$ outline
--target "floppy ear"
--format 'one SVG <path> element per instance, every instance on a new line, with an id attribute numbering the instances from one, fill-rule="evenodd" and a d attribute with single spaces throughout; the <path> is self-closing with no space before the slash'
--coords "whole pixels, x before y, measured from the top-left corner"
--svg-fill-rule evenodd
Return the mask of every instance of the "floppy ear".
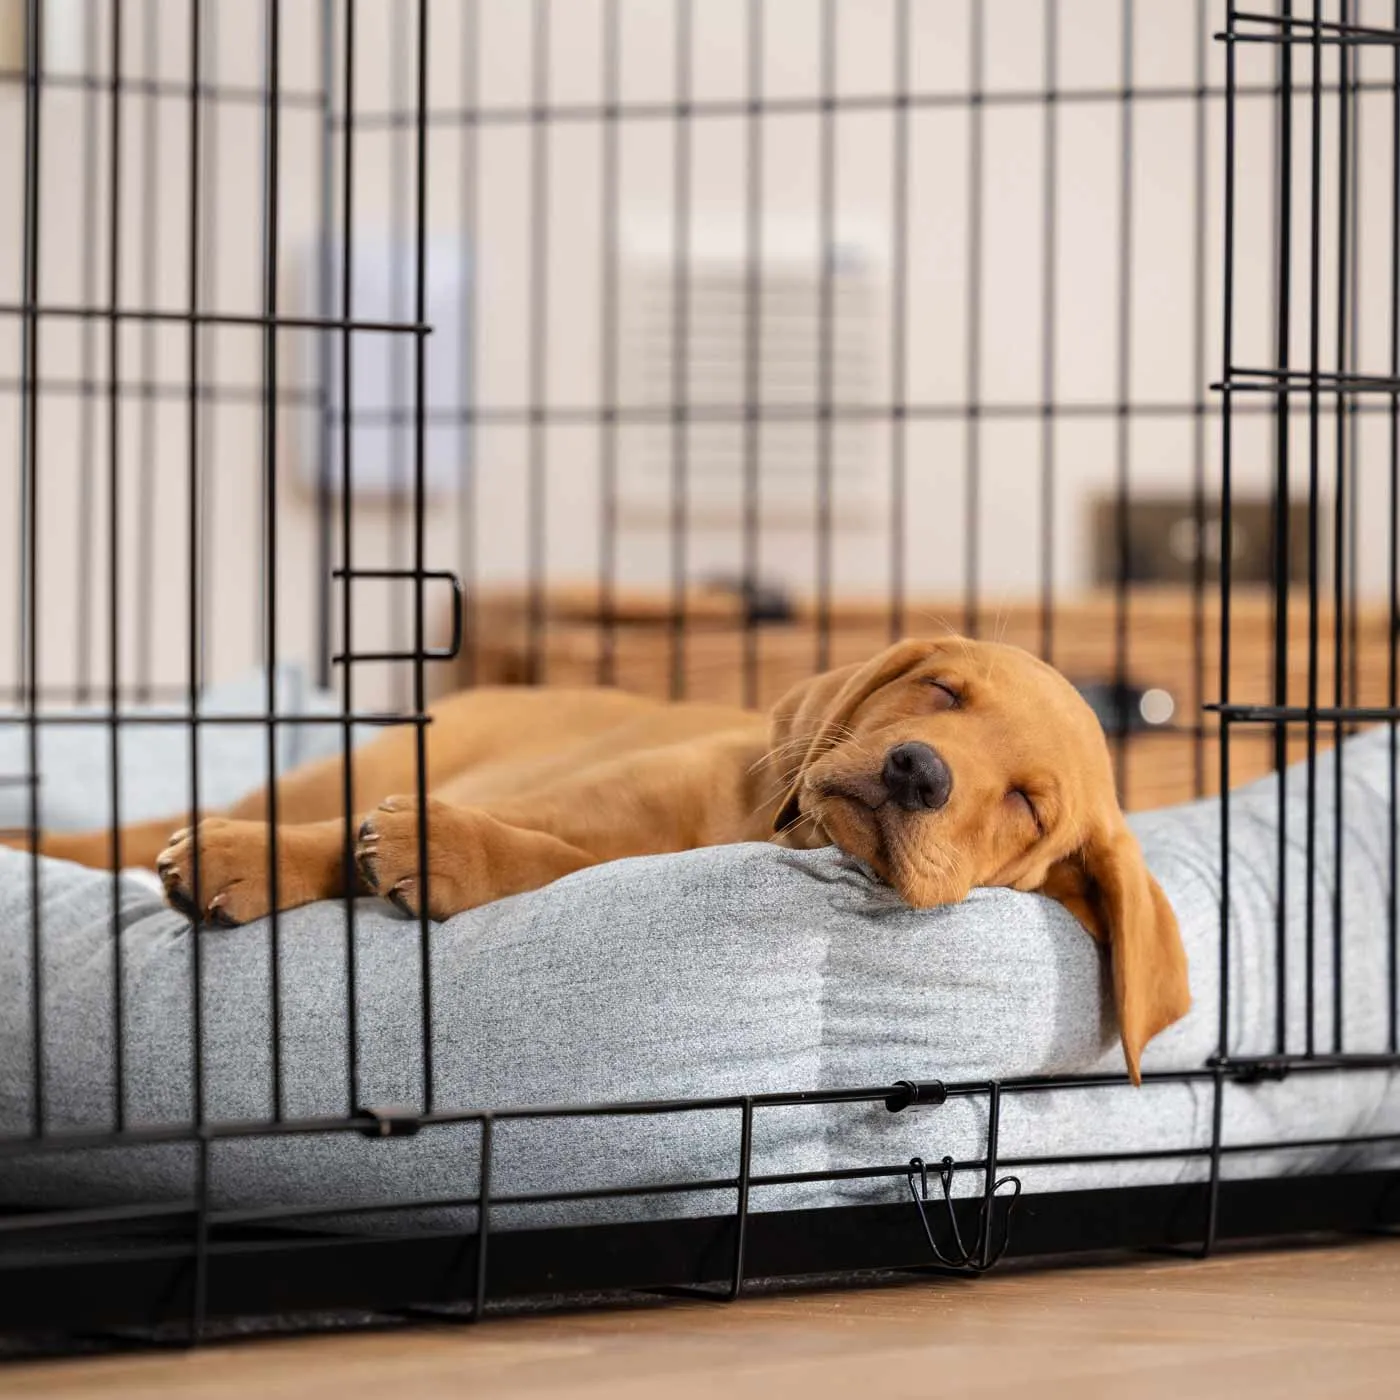
<path id="1" fill-rule="evenodd" d="M 775 831 L 783 831 L 798 819 L 801 780 L 809 765 L 838 741 L 860 705 L 880 688 L 906 673 L 931 655 L 931 643 L 907 639 L 889 647 L 869 661 L 826 672 L 793 687 L 777 702 L 771 713 L 770 747 L 778 756 L 781 767 L 794 773 L 774 825 Z"/>
<path id="2" fill-rule="evenodd" d="M 1131 1080 L 1140 1085 L 1140 1055 L 1151 1038 L 1186 1014 L 1191 1004 L 1186 956 L 1174 913 L 1160 886 L 1148 871 L 1136 838 L 1119 817 L 1109 828 L 1093 836 L 1080 851 L 1052 866 L 1040 891 L 1062 903 L 1096 939 L 1109 945 L 1116 1006 L 1124 1055 Z"/>

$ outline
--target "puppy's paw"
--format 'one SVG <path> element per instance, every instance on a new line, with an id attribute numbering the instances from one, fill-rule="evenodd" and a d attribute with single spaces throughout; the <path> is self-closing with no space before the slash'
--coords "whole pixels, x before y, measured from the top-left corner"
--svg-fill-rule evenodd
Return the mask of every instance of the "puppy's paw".
<path id="1" fill-rule="evenodd" d="M 417 796 L 391 796 L 359 824 L 355 854 L 358 870 L 365 887 L 412 917 L 419 918 L 422 907 L 423 848 L 419 838 L 419 806 Z M 427 902 L 429 916 L 438 921 L 483 902 L 475 894 L 471 871 L 476 853 L 471 827 L 473 814 L 430 798 L 427 802 L 426 856 Z"/>
<path id="2" fill-rule="evenodd" d="M 155 863 L 168 903 L 195 923 L 234 926 L 263 917 L 272 909 L 269 886 L 267 829 L 261 824 L 208 817 L 195 828 L 175 832 Z M 198 898 L 196 894 L 195 847 L 198 846 Z"/>

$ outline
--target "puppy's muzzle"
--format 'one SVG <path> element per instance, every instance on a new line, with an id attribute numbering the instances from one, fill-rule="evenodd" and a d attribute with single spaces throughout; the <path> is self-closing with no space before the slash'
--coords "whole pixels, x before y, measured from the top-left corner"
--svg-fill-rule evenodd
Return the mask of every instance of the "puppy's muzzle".
<path id="1" fill-rule="evenodd" d="M 881 780 L 891 802 L 908 812 L 940 810 L 948 802 L 953 786 L 952 774 L 945 760 L 929 744 L 911 740 L 891 748 L 886 756 L 881 775 Z"/>

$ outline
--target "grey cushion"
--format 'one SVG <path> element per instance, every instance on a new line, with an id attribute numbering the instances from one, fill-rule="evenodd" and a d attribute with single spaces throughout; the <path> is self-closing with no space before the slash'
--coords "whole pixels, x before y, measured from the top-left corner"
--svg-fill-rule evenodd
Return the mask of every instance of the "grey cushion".
<path id="1" fill-rule="evenodd" d="M 435 1106 L 441 1109 L 727 1095 L 936 1078 L 951 1081 L 1122 1069 L 1101 952 L 1061 907 L 1039 896 L 980 890 L 960 906 L 914 913 L 841 853 L 746 845 L 608 864 L 434 927 L 429 945 Z M 342 905 L 318 905 L 280 916 L 282 1110 L 289 1117 L 343 1114 L 350 1105 L 423 1102 L 419 929 L 376 902 L 356 907 L 359 1092 L 347 1085 L 346 924 Z M 1213 1101 L 1209 1083 L 1010 1094 L 1003 1101 L 1001 1152 L 1030 1190 L 1185 1179 L 1203 1175 Z M 1316 1037 L 1331 1045 L 1332 885 L 1342 883 L 1346 1050 L 1386 1048 L 1389 732 L 1380 730 L 1349 741 L 1340 790 L 1330 757 L 1318 762 Z M 44 1101 L 50 1130 L 109 1128 L 114 1104 L 112 880 L 102 875 L 42 862 Z M 212 1189 L 219 1205 L 316 1207 L 467 1198 L 477 1190 L 479 1128 L 459 1124 L 384 1143 L 333 1134 L 217 1142 L 211 1150 Z M 738 1160 L 738 1110 L 497 1125 L 494 1190 L 532 1192 L 732 1176 Z M 137 883 L 122 882 L 119 919 L 124 960 L 125 1110 L 129 1124 L 183 1124 L 191 1116 L 191 931 Z M 872 1105 L 762 1109 L 755 1120 L 754 1172 L 798 1172 L 980 1155 L 987 1100 L 977 1097 L 896 1115 Z M 1220 806 L 1210 800 L 1136 818 L 1133 825 L 1178 914 L 1191 958 L 1194 1011 L 1149 1047 L 1144 1069 L 1200 1068 L 1217 1048 Z M 206 1113 L 249 1124 L 272 1116 L 269 925 L 203 932 Z M 1271 778 L 1232 797 L 1231 1051 L 1273 1050 L 1277 788 Z M 1400 1130 L 1400 1094 L 1389 1071 L 1313 1074 L 1225 1091 L 1225 1138 L 1234 1146 Z M 189 1196 L 193 1157 L 185 1146 L 0 1160 L 0 1199 L 32 1205 Z M 28 857 L 0 851 L 0 1133 L 26 1132 L 33 1107 Z M 502 1212 L 501 1223 L 694 1212 L 733 1208 L 731 1191 Z M 1287 951 L 1295 975 L 1304 952 L 1304 773 L 1288 772 Z M 1343 1146 L 1229 1155 L 1224 1171 L 1236 1175 L 1316 1170 L 1377 1160 L 1382 1147 Z M 902 1180 L 756 1190 L 753 1208 L 897 1198 Z M 1197 1152 L 1128 1164 L 1024 1165 L 1026 1157 L 1146 1149 Z M 471 1220 L 468 1209 L 355 1218 L 376 1226 Z M 1289 981 L 1289 1049 L 1304 1046 L 1302 977 Z M 1346 827 L 1339 866 L 1329 816 L 1340 798 Z M 981 1189 L 970 1171 L 958 1188 Z"/>

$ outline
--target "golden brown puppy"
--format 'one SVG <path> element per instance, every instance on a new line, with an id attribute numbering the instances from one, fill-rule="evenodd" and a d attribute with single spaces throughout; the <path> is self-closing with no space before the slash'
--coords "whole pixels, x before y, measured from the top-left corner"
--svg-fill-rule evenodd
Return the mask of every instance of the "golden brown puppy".
<path id="1" fill-rule="evenodd" d="M 276 784 L 276 864 L 269 860 L 269 793 L 254 793 L 224 814 L 170 835 L 179 818 L 125 828 L 120 834 L 120 863 L 156 867 L 172 904 L 193 917 L 231 924 L 349 891 L 381 894 L 411 914 L 426 905 L 436 919 L 532 888 L 601 861 L 743 841 L 775 839 L 795 848 L 835 844 L 865 862 L 915 908 L 958 901 L 977 885 L 1045 893 L 1066 905 L 1095 938 L 1109 943 L 1122 1043 L 1134 1082 L 1143 1046 L 1190 1007 L 1186 960 L 1172 909 L 1146 866 L 1118 806 L 1105 737 L 1091 709 L 1059 673 L 1016 647 L 952 638 L 897 643 L 867 662 L 820 675 L 786 694 L 770 716 L 702 703 L 665 704 L 610 690 L 484 689 L 453 696 L 433 710 L 427 733 L 426 882 L 420 869 L 419 801 L 394 793 L 415 786 L 415 738 L 409 729 L 394 730 L 355 753 L 351 778 L 355 829 L 347 843 L 340 757 L 295 771 Z M 40 838 L 40 852 L 104 868 L 112 862 L 112 835 L 48 833 Z"/>

